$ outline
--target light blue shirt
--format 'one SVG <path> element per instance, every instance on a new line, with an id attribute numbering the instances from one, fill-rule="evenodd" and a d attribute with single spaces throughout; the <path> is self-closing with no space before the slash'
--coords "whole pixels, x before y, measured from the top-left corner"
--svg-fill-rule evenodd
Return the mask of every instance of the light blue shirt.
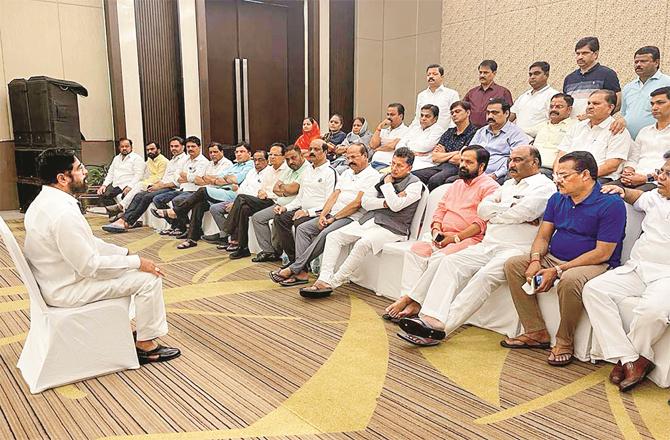
<path id="1" fill-rule="evenodd" d="M 622 91 L 622 98 L 621 113 L 626 121 L 627 128 L 634 140 L 637 136 L 639 130 L 646 126 L 657 123 L 651 114 L 650 93 L 659 88 L 670 86 L 670 76 L 664 74 L 659 70 L 643 84 L 639 78 L 626 84 Z"/>
<path id="2" fill-rule="evenodd" d="M 496 136 L 490 129 L 488 125 L 480 128 L 475 134 L 469 145 L 479 145 L 485 148 L 490 154 L 489 164 L 484 173 L 491 174 L 495 174 L 496 178 L 504 177 L 507 173 L 508 160 L 512 149 L 521 145 L 528 145 L 531 139 L 515 124 L 508 121 L 501 129 Z"/>
<path id="3" fill-rule="evenodd" d="M 238 186 L 243 182 L 247 174 L 254 166 L 253 160 L 248 160 L 242 163 L 236 163 L 220 172 L 217 177 L 220 178 L 228 175 L 232 175 L 236 177 Z M 221 186 L 209 185 L 205 188 L 208 196 L 222 202 L 230 202 L 234 200 L 237 194 L 238 193 L 230 189 L 230 185 Z"/>

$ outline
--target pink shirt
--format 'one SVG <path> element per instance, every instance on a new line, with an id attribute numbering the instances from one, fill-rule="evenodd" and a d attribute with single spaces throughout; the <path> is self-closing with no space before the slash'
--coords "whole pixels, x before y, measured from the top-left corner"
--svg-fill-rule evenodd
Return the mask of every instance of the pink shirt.
<path id="1" fill-rule="evenodd" d="M 458 233 L 473 224 L 478 224 L 481 230 L 479 234 L 471 238 L 477 241 L 482 241 L 486 228 L 486 222 L 477 216 L 477 210 L 478 206 L 483 199 L 494 192 L 500 186 L 489 174 L 482 174 L 468 183 L 462 179 L 457 180 L 451 184 L 440 201 L 434 213 L 432 222 L 439 222 L 442 226 L 443 232 Z"/>

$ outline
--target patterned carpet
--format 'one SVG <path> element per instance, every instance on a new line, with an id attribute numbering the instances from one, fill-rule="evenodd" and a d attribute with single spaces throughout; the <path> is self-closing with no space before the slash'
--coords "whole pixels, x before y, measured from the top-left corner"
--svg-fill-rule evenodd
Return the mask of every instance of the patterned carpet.
<path id="1" fill-rule="evenodd" d="M 416 349 L 396 338 L 397 327 L 378 318 L 389 301 L 355 285 L 344 286 L 328 299 L 308 302 L 297 295 L 297 288 L 279 288 L 266 277 L 273 264 L 254 264 L 248 258 L 234 261 L 204 242 L 189 250 L 176 250 L 177 240 L 161 237 L 145 227 L 112 237 L 100 231 L 103 216 L 88 216 L 95 233 L 157 261 L 166 275 L 164 284 L 171 334 L 163 342 L 181 347 L 184 354 L 175 361 L 93 379 L 31 396 L 15 366 L 29 325 L 28 297 L 4 248 L 0 244 L 0 439 L 136 438 L 153 439 L 300 438 L 432 439 L 436 438 L 583 439 L 670 439 L 670 393 L 649 382 L 624 395 L 606 381 L 611 367 L 577 362 L 566 368 L 549 367 L 544 351 L 508 351 L 499 346 L 500 335 L 468 326 L 435 349 Z M 21 244 L 25 235 L 21 221 L 10 221 L 10 226 Z"/>

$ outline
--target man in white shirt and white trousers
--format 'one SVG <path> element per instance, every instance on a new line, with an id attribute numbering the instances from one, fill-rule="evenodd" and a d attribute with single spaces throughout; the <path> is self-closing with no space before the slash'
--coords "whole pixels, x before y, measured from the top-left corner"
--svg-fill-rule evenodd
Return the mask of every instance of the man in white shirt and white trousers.
<path id="1" fill-rule="evenodd" d="M 142 157 L 132 151 L 132 140 L 121 137 L 118 144 L 119 154 L 114 157 L 103 183 L 98 189 L 97 194 L 101 196 L 101 201 L 104 206 L 114 205 L 118 202 L 114 198 L 120 194 L 127 195 L 138 182 L 142 179 L 146 166 Z"/>
<path id="2" fill-rule="evenodd" d="M 437 122 L 442 128 L 444 132 L 449 128 L 454 126 L 451 119 L 450 107 L 455 102 L 459 100 L 459 95 L 457 91 L 443 86 L 444 78 L 444 68 L 438 64 L 430 64 L 426 70 L 426 78 L 428 87 L 422 91 L 417 95 L 415 115 L 410 127 L 420 125 L 420 114 L 422 107 L 428 104 L 436 105 L 439 109 L 439 118 Z"/>
<path id="3" fill-rule="evenodd" d="M 619 193 L 634 209 L 645 213 L 642 228 L 643 233 L 633 246 L 629 260 L 623 265 L 594 278 L 585 285 L 582 294 L 583 302 L 593 327 L 595 337 L 601 348 L 605 359 L 616 364 L 609 377 L 611 382 L 619 386 L 620 391 L 628 391 L 641 382 L 654 367 L 654 352 L 652 347 L 667 329 L 670 322 L 670 296 L 667 291 L 670 280 L 670 264 L 667 253 L 670 236 L 670 151 L 663 156 L 666 160 L 658 177 L 658 189 L 649 192 L 610 185 L 603 187 L 602 192 Z M 635 315 L 628 333 L 625 332 L 618 306 L 627 297 L 637 297 L 641 299 L 634 311 Z"/>
<path id="4" fill-rule="evenodd" d="M 136 310 L 137 341 L 136 346 L 140 364 L 166 361 L 180 356 L 180 349 L 161 346 L 155 340 L 168 332 L 162 289 L 161 272 L 152 260 L 129 254 L 129 250 L 103 241 L 94 236 L 89 225 L 79 209 L 75 194 L 86 192 L 87 169 L 71 152 L 60 149 L 50 149 L 42 153 L 38 160 L 39 176 L 45 185 L 27 210 L 24 221 L 26 232 L 24 251 L 46 304 L 53 307 L 79 307 L 95 301 L 134 295 Z"/>

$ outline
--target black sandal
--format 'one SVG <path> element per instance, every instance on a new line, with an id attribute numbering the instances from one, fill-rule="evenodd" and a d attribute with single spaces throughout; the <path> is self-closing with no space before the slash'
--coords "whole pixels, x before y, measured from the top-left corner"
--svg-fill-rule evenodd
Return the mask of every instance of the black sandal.
<path id="1" fill-rule="evenodd" d="M 442 330 L 435 329 L 426 324 L 421 318 L 417 317 L 415 318 L 404 318 L 400 320 L 399 325 L 405 332 L 423 338 L 429 338 L 435 340 L 442 340 L 446 337 L 446 333 Z"/>
<path id="2" fill-rule="evenodd" d="M 191 248 L 197 246 L 197 242 L 196 242 L 193 240 L 189 239 L 184 242 L 178 245 L 177 248 L 178 249 L 186 249 Z"/>

